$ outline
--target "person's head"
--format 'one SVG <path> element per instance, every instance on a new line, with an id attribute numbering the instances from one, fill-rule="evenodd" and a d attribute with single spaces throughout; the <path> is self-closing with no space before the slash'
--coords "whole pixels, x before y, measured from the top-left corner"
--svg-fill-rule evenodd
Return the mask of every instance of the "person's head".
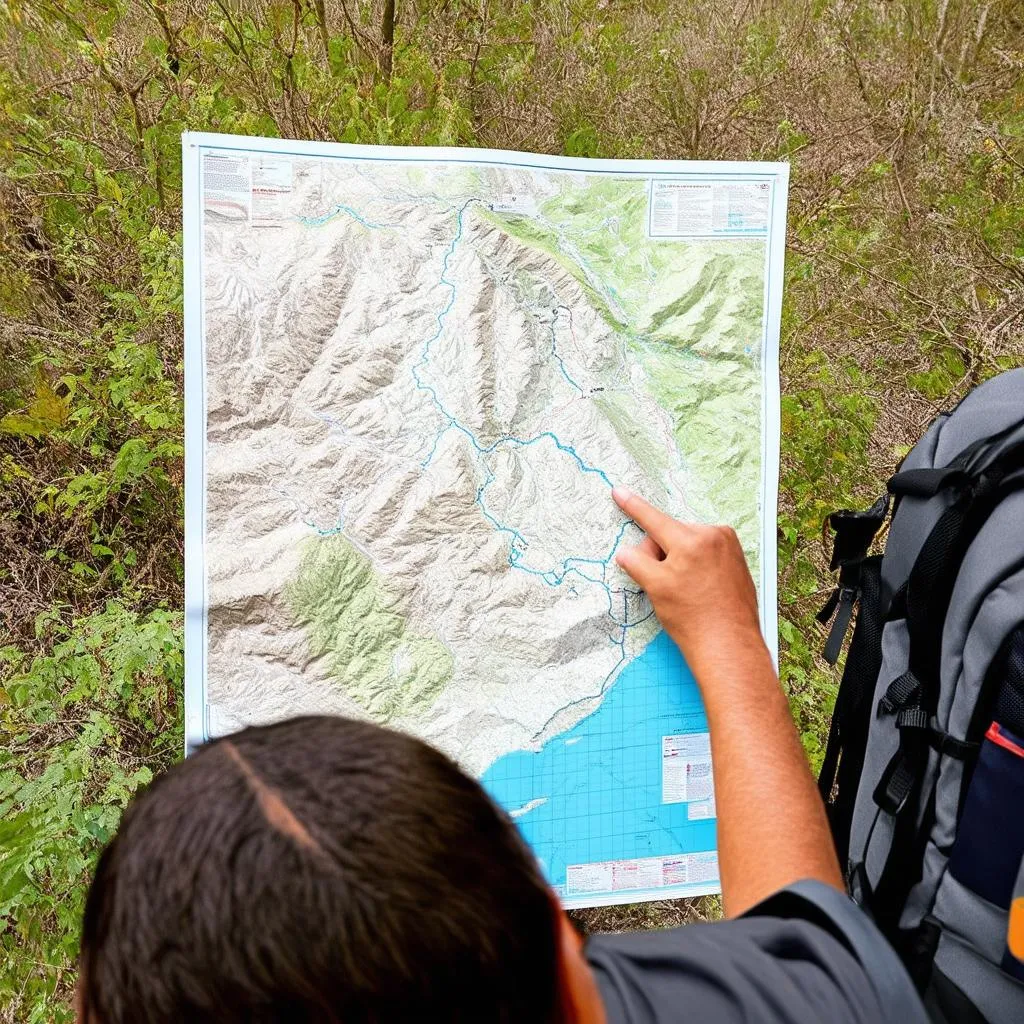
<path id="1" fill-rule="evenodd" d="M 127 810 L 117 836 L 102 854 L 87 902 L 83 927 L 79 1004 L 85 1024 L 168 1024 L 175 1022 L 354 1024 L 412 1020 L 548 1022 L 573 1017 L 572 1004 L 590 998 L 578 948 L 527 846 L 511 822 L 476 784 L 439 752 L 408 736 L 339 717 L 306 717 L 263 728 L 252 728 L 210 744 L 159 779 Z"/>

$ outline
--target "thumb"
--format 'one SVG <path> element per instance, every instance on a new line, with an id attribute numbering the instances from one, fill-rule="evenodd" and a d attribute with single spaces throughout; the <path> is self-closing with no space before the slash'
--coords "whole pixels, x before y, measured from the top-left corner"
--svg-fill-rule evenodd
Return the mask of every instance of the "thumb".
<path id="1" fill-rule="evenodd" d="M 616 554 L 615 559 L 618 566 L 635 582 L 645 591 L 649 590 L 649 585 L 663 568 L 662 562 L 647 552 L 640 546 L 624 548 Z"/>

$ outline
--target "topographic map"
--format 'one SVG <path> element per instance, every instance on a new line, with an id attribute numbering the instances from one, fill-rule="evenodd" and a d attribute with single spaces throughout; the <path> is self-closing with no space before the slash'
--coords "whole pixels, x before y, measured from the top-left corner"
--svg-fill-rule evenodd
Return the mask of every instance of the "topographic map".
<path id="1" fill-rule="evenodd" d="M 613 563 L 615 552 L 641 536 L 610 499 L 612 485 L 628 486 L 681 519 L 730 522 L 739 532 L 761 592 L 767 635 L 774 630 L 774 507 L 777 470 L 777 330 L 786 179 L 784 166 L 584 161 L 488 151 L 392 149 L 186 134 L 187 728 L 190 746 L 249 724 L 301 713 L 342 713 L 409 731 L 443 749 L 482 781 L 517 821 L 566 904 L 581 906 L 718 890 L 712 774 L 704 710 L 683 658 L 659 628 L 647 600 Z"/>

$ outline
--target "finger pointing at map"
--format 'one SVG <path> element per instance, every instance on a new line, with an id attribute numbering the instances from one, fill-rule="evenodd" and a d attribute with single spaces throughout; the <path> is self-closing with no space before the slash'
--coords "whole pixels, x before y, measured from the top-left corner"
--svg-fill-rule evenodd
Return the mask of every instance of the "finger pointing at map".
<path id="1" fill-rule="evenodd" d="M 746 642 L 760 637 L 756 590 L 735 532 L 730 527 L 678 522 L 643 499 L 620 487 L 612 491 L 615 502 L 648 534 L 639 545 L 619 551 L 615 562 L 646 592 L 663 627 L 677 643 L 699 679 L 703 652 L 733 642 Z"/>

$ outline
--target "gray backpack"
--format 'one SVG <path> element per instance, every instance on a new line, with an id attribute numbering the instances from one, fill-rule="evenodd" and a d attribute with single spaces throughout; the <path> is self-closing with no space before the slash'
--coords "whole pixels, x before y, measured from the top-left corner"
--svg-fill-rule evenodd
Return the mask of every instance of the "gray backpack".
<path id="1" fill-rule="evenodd" d="M 935 1021 L 1024 1021 L 1024 965 L 1007 942 L 1010 908 L 1024 915 L 1024 368 L 1002 374 L 975 389 L 952 411 L 938 416 L 889 482 L 888 493 L 866 512 L 839 511 L 828 520 L 835 534 L 832 567 L 839 572 L 838 586 L 818 618 L 833 624 L 824 655 L 834 664 L 855 609 L 856 623 L 841 682 L 819 784 L 852 897 L 866 909 L 900 953 Z M 892 513 L 883 556 L 867 551 L 891 509 Z"/>

